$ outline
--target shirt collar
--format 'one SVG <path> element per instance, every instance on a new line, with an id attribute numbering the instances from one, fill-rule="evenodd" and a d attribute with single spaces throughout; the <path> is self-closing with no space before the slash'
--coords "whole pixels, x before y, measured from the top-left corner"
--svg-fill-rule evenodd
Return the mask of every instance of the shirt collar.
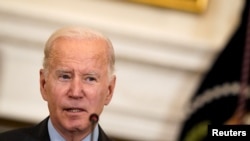
<path id="1" fill-rule="evenodd" d="M 49 117 L 48 126 L 48 130 L 50 138 L 51 141 L 65 141 L 65 139 L 57 132 L 52 123 L 50 118 Z M 98 125 L 96 125 L 93 132 L 94 136 L 93 134 L 93 141 L 98 141 L 99 130 Z M 91 141 L 91 134 L 90 134 L 81 141 Z"/>

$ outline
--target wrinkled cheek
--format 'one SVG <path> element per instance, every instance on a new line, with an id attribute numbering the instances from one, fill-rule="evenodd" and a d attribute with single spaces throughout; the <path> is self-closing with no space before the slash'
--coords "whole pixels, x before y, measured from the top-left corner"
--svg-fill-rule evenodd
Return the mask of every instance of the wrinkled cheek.
<path id="1" fill-rule="evenodd" d="M 56 83 L 55 84 L 51 86 L 50 93 L 52 97 L 53 97 L 55 101 L 59 99 L 61 97 L 62 97 L 67 94 L 67 93 L 69 89 L 70 88 L 68 84 L 64 84 Z"/>
<path id="2" fill-rule="evenodd" d="M 48 98 L 48 102 L 47 100 L 50 110 L 51 108 L 51 112 L 56 112 L 58 110 L 57 107 L 58 106 L 60 106 L 60 104 L 61 106 L 60 101 L 62 101 L 62 100 L 64 96 L 63 96 L 65 92 L 65 90 L 63 88 L 59 87 L 56 85 L 51 85 L 53 86 L 49 89 Z"/>
<path id="3" fill-rule="evenodd" d="M 98 100 L 96 101 L 102 102 L 104 99 L 106 95 L 106 92 L 105 91 L 107 90 L 103 89 L 99 89 L 95 91 L 95 95 L 96 97 L 94 98 Z"/>
<path id="4" fill-rule="evenodd" d="M 100 112 L 102 111 L 106 101 L 106 98 L 107 94 L 102 91 L 99 91 L 95 99 L 95 102 L 97 103 L 95 103 L 99 113 Z"/>

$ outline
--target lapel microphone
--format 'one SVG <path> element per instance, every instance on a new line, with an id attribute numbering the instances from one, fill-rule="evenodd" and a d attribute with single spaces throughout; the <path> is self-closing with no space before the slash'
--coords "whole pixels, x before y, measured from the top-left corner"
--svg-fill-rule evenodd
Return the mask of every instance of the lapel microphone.
<path id="1" fill-rule="evenodd" d="M 89 120 L 91 124 L 91 140 L 89 141 L 94 141 L 94 130 L 95 126 L 99 119 L 99 116 L 96 114 L 94 113 L 90 115 Z"/>

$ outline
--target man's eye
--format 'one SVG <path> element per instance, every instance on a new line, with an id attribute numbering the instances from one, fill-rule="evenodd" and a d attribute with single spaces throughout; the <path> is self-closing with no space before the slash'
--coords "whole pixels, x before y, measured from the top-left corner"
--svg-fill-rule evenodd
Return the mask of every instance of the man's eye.
<path id="1" fill-rule="evenodd" d="M 87 77 L 86 80 L 89 81 L 96 81 L 96 78 L 94 77 Z"/>
<path id="2" fill-rule="evenodd" d="M 59 78 L 65 80 L 72 78 L 69 76 L 71 75 L 62 74 L 64 75 L 60 75 Z"/>

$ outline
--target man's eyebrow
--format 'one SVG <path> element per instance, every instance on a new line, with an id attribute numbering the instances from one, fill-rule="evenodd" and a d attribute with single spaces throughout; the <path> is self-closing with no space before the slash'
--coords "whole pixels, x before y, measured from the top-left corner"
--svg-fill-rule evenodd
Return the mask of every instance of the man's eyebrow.
<path id="1" fill-rule="evenodd" d="M 70 73 L 71 71 L 70 70 L 60 69 L 58 70 L 56 70 L 56 72 L 57 74 L 62 73 Z"/>
<path id="2" fill-rule="evenodd" d="M 100 74 L 99 74 L 95 72 L 91 72 L 83 74 L 85 76 L 95 76 L 100 77 Z"/>
<path id="3" fill-rule="evenodd" d="M 84 74 L 88 75 L 98 75 L 98 73 L 94 72 L 89 72 Z"/>

